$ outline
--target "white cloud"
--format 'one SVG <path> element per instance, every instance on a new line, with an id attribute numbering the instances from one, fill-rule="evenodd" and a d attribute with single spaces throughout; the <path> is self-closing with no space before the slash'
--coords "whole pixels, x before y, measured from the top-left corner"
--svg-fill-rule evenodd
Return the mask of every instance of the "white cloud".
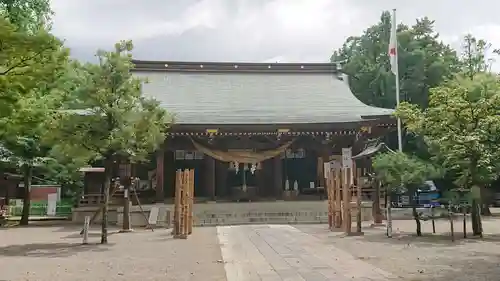
<path id="1" fill-rule="evenodd" d="M 436 21 L 436 28 L 446 42 L 455 43 L 468 29 L 478 37 L 486 39 L 496 46 L 500 47 L 500 19 L 493 11 L 498 5 L 493 3 L 489 6 L 479 6 L 472 2 L 463 0 L 439 0 L 439 6 L 431 5 L 437 0 L 424 0 L 417 2 L 406 2 L 403 6 L 401 1 L 391 0 L 368 1 L 364 0 L 162 0 L 51 0 L 54 9 L 56 13 L 54 31 L 57 35 L 65 38 L 76 56 L 83 57 L 93 53 L 95 49 L 110 47 L 115 42 L 122 39 L 133 39 L 137 47 L 134 54 L 143 59 L 172 60 L 192 60 L 279 61 L 327 61 L 333 50 L 341 46 L 346 37 L 359 34 L 367 27 L 377 22 L 383 9 L 398 8 L 398 21 L 410 24 L 415 23 L 415 18 L 427 15 Z M 451 14 L 461 15 L 451 18 Z M 440 9 L 447 6 L 451 9 Z M 461 13 L 465 9 L 468 13 Z"/>

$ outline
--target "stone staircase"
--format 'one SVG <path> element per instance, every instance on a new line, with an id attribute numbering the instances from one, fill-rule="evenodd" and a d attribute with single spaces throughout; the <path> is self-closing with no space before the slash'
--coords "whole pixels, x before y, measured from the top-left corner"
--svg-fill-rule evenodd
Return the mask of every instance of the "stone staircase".
<path id="1" fill-rule="evenodd" d="M 278 201 L 274 202 L 261 202 L 219 203 L 194 204 L 194 224 L 197 226 L 237 225 L 248 224 L 297 224 L 328 223 L 327 205 L 326 201 Z"/>

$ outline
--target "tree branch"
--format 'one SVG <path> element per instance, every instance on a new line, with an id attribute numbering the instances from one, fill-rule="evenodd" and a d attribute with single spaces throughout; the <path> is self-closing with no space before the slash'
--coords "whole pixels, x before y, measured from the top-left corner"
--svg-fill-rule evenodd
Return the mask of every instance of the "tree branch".
<path id="1" fill-rule="evenodd" d="M 33 59 L 41 54 L 41 53 L 46 50 L 41 50 L 43 51 L 38 52 L 33 55 L 29 57 L 26 57 L 22 59 L 16 64 L 8 68 L 4 71 L 0 73 L 0 76 L 4 76 L 8 74 L 8 73 L 16 68 L 20 67 L 27 66 L 26 62 Z M 22 65 L 23 64 L 25 65 Z"/>

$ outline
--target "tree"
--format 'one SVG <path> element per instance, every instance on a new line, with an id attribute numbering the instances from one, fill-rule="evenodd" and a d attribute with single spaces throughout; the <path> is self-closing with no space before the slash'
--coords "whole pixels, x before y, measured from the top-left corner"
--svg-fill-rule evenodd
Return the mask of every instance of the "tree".
<path id="1" fill-rule="evenodd" d="M 115 50 L 110 52 L 98 51 L 99 64 L 84 64 L 85 73 L 81 77 L 80 87 L 77 92 L 79 107 L 86 109 L 84 114 L 68 113 L 63 115 L 59 120 L 55 120 L 54 136 L 58 140 L 62 140 L 68 149 L 83 149 L 95 159 L 103 160 L 105 169 L 104 196 L 101 243 L 107 243 L 108 204 L 113 164 L 121 159 L 126 159 L 133 162 L 145 160 L 148 155 L 163 144 L 168 121 L 166 112 L 162 109 L 157 101 L 143 97 L 141 91 L 141 85 L 143 81 L 133 76 L 130 71 L 133 66 L 129 52 L 133 49 L 132 41 L 121 41 L 115 45 Z"/>
<path id="2" fill-rule="evenodd" d="M 397 28 L 401 100 L 410 102 L 425 107 L 427 103 L 429 89 L 438 85 L 455 74 L 461 69 L 456 52 L 449 46 L 441 42 L 438 35 L 434 30 L 434 21 L 425 17 L 417 20 L 415 24 L 411 26 L 400 24 Z M 394 108 L 396 103 L 395 94 L 395 80 L 393 75 L 390 71 L 390 65 L 388 55 L 388 49 L 391 25 L 391 14 L 386 11 L 382 13 L 380 21 L 376 24 L 369 27 L 362 35 L 349 37 L 341 48 L 332 54 L 331 61 L 346 61 L 342 69 L 352 77 L 349 82 L 354 93 L 361 101 L 371 105 L 389 108 Z"/>
<path id="3" fill-rule="evenodd" d="M 0 17 L 3 17 L 22 31 L 29 33 L 35 33 L 42 28 L 48 28 L 53 14 L 51 9 L 49 0 L 0 0 Z"/>
<path id="4" fill-rule="evenodd" d="M 417 211 L 416 207 L 415 196 L 418 192 L 418 189 L 422 187 L 427 180 L 439 177 L 441 175 L 441 171 L 431 164 L 423 161 L 413 156 L 410 156 L 402 152 L 387 152 L 376 156 L 373 161 L 373 167 L 377 177 L 388 189 L 388 192 L 392 191 L 396 191 L 399 193 L 409 193 L 412 198 L 411 202 L 414 219 L 416 223 L 416 232 L 418 236 L 421 236 L 421 229 L 420 216 Z"/>
<path id="5" fill-rule="evenodd" d="M 0 39 L 3 47 L 0 61 L 0 143 L 13 154 L 7 158 L 9 164 L 22 170 L 24 177 L 24 196 L 23 215 L 20 224 L 27 224 L 29 215 L 31 178 L 33 174 L 33 169 L 41 165 L 46 159 L 46 153 L 50 150 L 40 143 L 43 136 L 46 132 L 43 124 L 55 111 L 60 100 L 58 96 L 58 80 L 67 63 L 68 53 L 58 39 L 43 30 L 32 33 L 28 33 L 9 23 L 4 19 L 0 17 Z"/>
<path id="6" fill-rule="evenodd" d="M 498 160 L 500 149 L 500 116 L 498 112 L 500 108 L 500 82 L 495 74 L 476 74 L 474 78 L 459 76 L 455 79 L 433 89 L 430 98 L 429 107 L 423 110 L 417 106 L 402 102 L 396 113 L 401 117 L 408 130 L 424 137 L 435 162 L 440 164 L 447 172 L 455 177 L 457 186 L 470 191 L 483 187 L 497 178 L 499 165 Z M 472 225 L 474 235 L 482 235 L 481 220 L 478 210 L 480 196 L 473 196 L 478 192 L 472 192 Z"/>
<path id="7" fill-rule="evenodd" d="M 58 75 L 61 68 L 67 59 L 68 52 L 63 49 L 60 41 L 46 31 L 41 30 L 36 33 L 31 35 L 19 30 L 0 16 L 0 42 L 2 42 L 2 52 L 0 55 L 0 140 L 8 131 L 7 126 L 9 122 L 10 116 L 15 109 L 23 104 L 18 102 L 25 96 L 30 94 L 36 88 L 40 85 L 53 86 L 54 80 L 54 75 Z M 23 105 L 36 101 L 32 98 Z"/>
<path id="8" fill-rule="evenodd" d="M 477 73 L 491 72 L 491 67 L 493 62 L 491 58 L 487 60 L 486 56 L 487 52 L 491 49 L 492 45 L 486 41 L 482 39 L 478 39 L 471 34 L 467 34 L 463 39 L 461 60 L 464 74 L 472 80 Z"/>
<path id="9" fill-rule="evenodd" d="M 470 34 L 466 34 L 463 39 L 461 59 L 463 75 L 469 77 L 469 79 L 473 79 L 477 74 L 491 72 L 491 68 L 494 62 L 494 58 L 487 58 L 487 54 L 491 51 L 492 45 L 484 39 L 479 39 Z M 488 206 L 491 201 L 491 195 L 485 187 L 481 187 L 481 214 L 491 216 L 491 212 Z M 494 53 L 498 51 L 493 50 Z"/>

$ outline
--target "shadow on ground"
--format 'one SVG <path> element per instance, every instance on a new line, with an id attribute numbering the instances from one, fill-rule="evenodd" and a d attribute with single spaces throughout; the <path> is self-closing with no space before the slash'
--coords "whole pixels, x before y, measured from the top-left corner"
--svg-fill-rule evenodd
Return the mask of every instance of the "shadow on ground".
<path id="1" fill-rule="evenodd" d="M 31 244 L 12 245 L 0 247 L 0 256 L 13 256 L 34 257 L 55 258 L 68 257 L 83 252 L 103 252 L 109 250 L 109 247 L 113 246 L 113 244 L 108 244 L 104 245 L 98 244 L 93 244 L 83 245 L 80 243 L 35 243 Z"/>

